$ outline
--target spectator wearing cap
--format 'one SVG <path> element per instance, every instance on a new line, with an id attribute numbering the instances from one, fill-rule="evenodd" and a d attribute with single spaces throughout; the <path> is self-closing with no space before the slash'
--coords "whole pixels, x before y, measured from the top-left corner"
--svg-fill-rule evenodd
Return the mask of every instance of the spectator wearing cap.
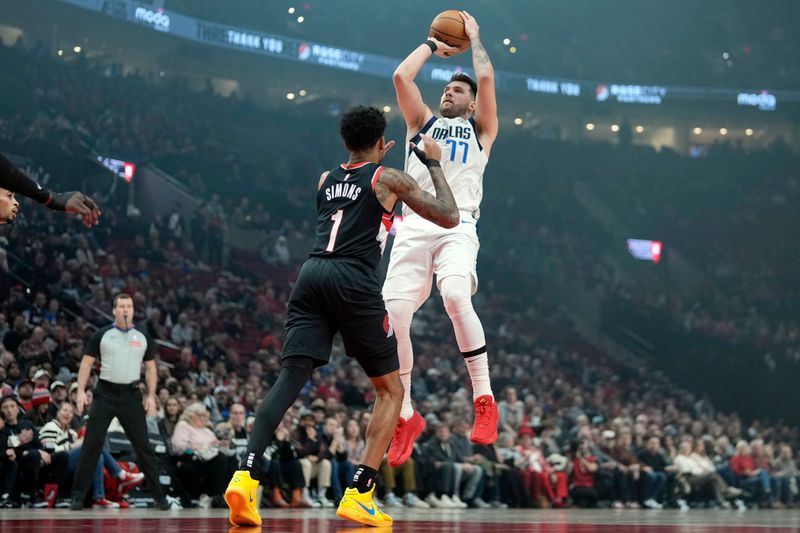
<path id="1" fill-rule="evenodd" d="M 314 413 L 307 410 L 301 413 L 299 426 L 297 430 L 295 440 L 299 443 L 298 454 L 304 477 L 306 491 L 309 491 L 313 480 L 317 479 L 317 501 L 320 506 L 326 508 L 335 506 L 327 497 L 326 492 L 331 485 L 332 467 L 331 462 L 323 457 L 326 451 L 320 432 L 317 429 Z"/>
<path id="2" fill-rule="evenodd" d="M 564 506 L 568 493 L 567 478 L 565 472 L 556 472 L 546 460 L 543 451 L 534 442 L 534 431 L 528 426 L 523 426 L 518 433 L 519 443 L 517 449 L 522 459 L 519 465 L 522 471 L 523 480 L 526 484 L 532 501 L 542 507 L 552 505 L 558 507 Z"/>
<path id="3" fill-rule="evenodd" d="M 222 418 L 215 397 L 211 394 L 209 394 L 209 381 L 204 375 L 200 375 L 195 382 L 196 386 L 195 391 L 198 401 L 203 404 L 210 414 L 210 419 L 212 424 L 215 424 L 222 420 Z"/>
<path id="4" fill-rule="evenodd" d="M 38 437 L 38 432 L 32 422 L 20 418 L 20 405 L 13 396 L 7 396 L 0 399 L 0 411 L 4 420 L 4 427 L 1 439 L 7 442 L 8 447 L 12 448 L 18 464 L 17 479 L 20 486 L 20 497 L 23 504 L 39 507 L 47 506 L 38 493 L 39 481 L 41 466 L 50 464 L 51 460 L 50 454 L 43 450 Z"/>
<path id="5" fill-rule="evenodd" d="M 230 398 L 227 387 L 223 385 L 219 385 L 214 388 L 213 392 L 217 407 L 221 417 L 224 419 L 229 418 Z"/>
<path id="6" fill-rule="evenodd" d="M 22 409 L 26 411 L 30 410 L 32 407 L 32 403 L 34 388 L 34 382 L 30 379 L 26 378 L 19 382 L 16 393 L 17 398 Z"/>
<path id="7" fill-rule="evenodd" d="M 36 388 L 33 392 L 31 403 L 32 407 L 25 414 L 23 418 L 32 422 L 37 429 L 39 429 L 52 419 L 49 409 L 51 400 L 51 395 L 48 389 L 44 388 Z"/>
<path id="8" fill-rule="evenodd" d="M 40 369 L 35 372 L 33 379 L 35 388 L 43 388 L 49 390 L 51 380 L 53 376 L 45 369 Z"/>
<path id="9" fill-rule="evenodd" d="M 49 409 L 50 411 L 51 419 L 55 417 L 58 410 L 63 403 L 67 401 L 67 390 L 63 381 L 57 380 L 52 382 L 49 388 L 51 396 L 51 401 Z"/>

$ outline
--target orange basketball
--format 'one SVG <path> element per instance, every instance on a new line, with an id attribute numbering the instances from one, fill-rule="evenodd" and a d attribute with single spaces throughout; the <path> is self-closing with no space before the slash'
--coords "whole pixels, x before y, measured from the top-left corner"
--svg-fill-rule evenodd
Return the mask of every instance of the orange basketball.
<path id="1" fill-rule="evenodd" d="M 429 36 L 458 49 L 460 53 L 467 50 L 470 46 L 470 41 L 466 34 L 463 20 L 458 10 L 447 10 L 437 15 L 431 23 L 430 28 Z"/>

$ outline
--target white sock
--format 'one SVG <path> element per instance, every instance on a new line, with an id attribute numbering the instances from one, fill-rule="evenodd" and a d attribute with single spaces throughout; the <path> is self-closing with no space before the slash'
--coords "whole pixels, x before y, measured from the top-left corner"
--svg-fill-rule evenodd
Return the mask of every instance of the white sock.
<path id="1" fill-rule="evenodd" d="M 404 387 L 404 394 L 400 413 L 400 417 L 407 421 L 412 417 L 414 412 L 411 400 L 411 374 L 410 372 L 406 374 L 400 374 L 400 379 Z"/>
<path id="2" fill-rule="evenodd" d="M 464 359 L 466 363 L 472 383 L 473 393 L 473 401 L 479 397 L 484 395 L 488 395 L 495 399 L 492 392 L 489 372 L 488 355 L 485 351 L 484 353 Z"/>
<path id="3" fill-rule="evenodd" d="M 400 379 L 404 387 L 404 395 L 400 415 L 403 419 L 408 420 L 413 416 L 413 408 L 411 402 L 411 374 L 413 366 L 413 350 L 410 335 L 411 324 L 416 306 L 414 302 L 405 300 L 387 300 L 385 304 L 389 319 L 397 341 Z"/>

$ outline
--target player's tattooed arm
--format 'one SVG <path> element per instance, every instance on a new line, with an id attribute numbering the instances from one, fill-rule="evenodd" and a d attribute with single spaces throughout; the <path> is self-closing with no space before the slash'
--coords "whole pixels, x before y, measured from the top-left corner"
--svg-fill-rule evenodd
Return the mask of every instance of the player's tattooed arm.
<path id="1" fill-rule="evenodd" d="M 439 165 L 439 159 L 441 155 L 441 149 L 430 136 L 422 135 L 426 148 L 424 152 L 412 143 L 412 148 L 416 154 L 427 166 L 433 182 L 436 196 L 420 189 L 413 177 L 399 170 L 391 168 L 384 168 L 376 185 L 375 191 L 378 199 L 383 205 L 386 200 L 400 200 L 422 217 L 436 224 L 446 228 L 456 227 L 460 221 L 460 214 L 451 190 Z"/>

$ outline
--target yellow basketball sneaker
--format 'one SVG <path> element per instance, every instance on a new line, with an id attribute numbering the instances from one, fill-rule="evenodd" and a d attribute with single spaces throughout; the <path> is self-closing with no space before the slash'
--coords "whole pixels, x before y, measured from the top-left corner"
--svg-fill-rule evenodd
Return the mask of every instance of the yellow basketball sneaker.
<path id="1" fill-rule="evenodd" d="M 248 470 L 241 470 L 235 472 L 224 494 L 224 498 L 230 509 L 229 520 L 231 524 L 239 526 L 261 526 L 262 520 L 257 509 L 257 499 L 256 494 L 259 483 L 257 480 L 253 480 Z"/>
<path id="2" fill-rule="evenodd" d="M 391 526 L 393 522 L 392 518 L 378 509 L 373 500 L 373 494 L 376 487 L 373 485 L 372 489 L 365 493 L 359 493 L 356 488 L 347 488 L 340 502 L 337 512 L 337 516 L 357 522 L 365 525 L 377 527 L 386 526 Z"/>

